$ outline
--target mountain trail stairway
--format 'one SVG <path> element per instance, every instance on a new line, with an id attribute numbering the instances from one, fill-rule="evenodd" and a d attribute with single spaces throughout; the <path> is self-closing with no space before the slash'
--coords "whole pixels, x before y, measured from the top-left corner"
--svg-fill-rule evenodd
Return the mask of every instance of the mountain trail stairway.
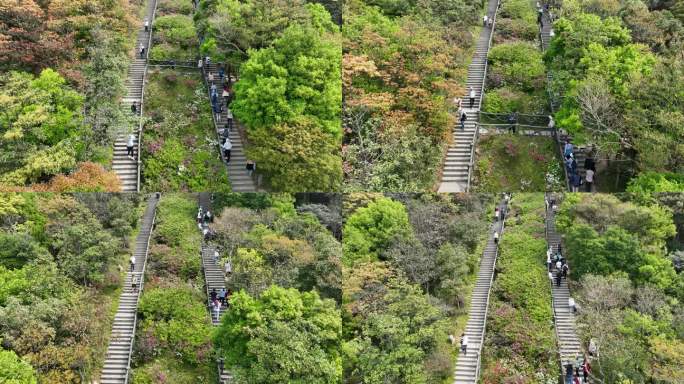
<path id="1" fill-rule="evenodd" d="M 147 207 L 141 222 L 140 231 L 136 239 L 134 253 L 136 261 L 133 271 L 127 271 L 119 301 L 119 306 L 115 315 L 106 356 L 99 384 L 123 384 L 128 383 L 131 356 L 134 340 L 137 319 L 136 315 L 139 296 L 143 288 L 145 267 L 149 243 L 155 220 L 155 212 L 158 199 L 156 194 L 148 197 Z M 132 287 L 135 281 L 136 287 Z"/>
<path id="2" fill-rule="evenodd" d="M 462 98 L 462 105 L 467 117 L 462 131 L 459 122 L 452 131 L 453 141 L 449 147 L 444 161 L 439 192 L 467 192 L 469 185 L 470 169 L 474 161 L 472 157 L 473 151 L 472 147 L 477 128 L 479 111 L 484 90 L 484 79 L 487 67 L 487 57 L 493 31 L 496 25 L 496 14 L 499 2 L 498 0 L 488 0 L 487 16 L 495 18 L 492 27 L 483 27 L 475 47 L 475 53 L 468 69 L 466 88 L 466 93 Z M 470 108 L 468 90 L 471 86 L 475 92 L 475 103 Z"/>
<path id="3" fill-rule="evenodd" d="M 209 308 L 212 324 L 217 327 L 220 323 L 220 319 L 228 308 L 222 305 L 218 320 L 214 315 L 209 302 L 210 292 L 215 289 L 217 293 L 226 288 L 225 284 L 224 273 L 217 261 L 213 258 L 217 247 L 203 240 L 201 248 L 202 268 L 204 273 L 207 297 L 207 304 Z M 203 213 L 210 209 L 211 201 L 211 194 L 207 192 L 199 193 L 199 205 Z M 219 365 L 220 384 L 229 384 L 233 378 L 230 372 L 223 368 Z"/>
<path id="4" fill-rule="evenodd" d="M 125 113 L 131 113 L 131 106 L 134 102 L 138 105 L 136 115 L 141 115 L 143 98 L 145 73 L 147 68 L 147 54 L 148 56 L 152 26 L 157 0 L 149 0 L 146 7 L 145 17 L 149 20 L 149 29 L 147 32 L 142 25 L 137 33 L 137 40 L 135 46 L 135 56 L 128 70 L 128 74 L 125 83 L 126 91 L 126 95 L 122 100 L 122 107 Z M 138 149 L 139 127 L 135 127 L 132 132 L 135 137 L 133 154 L 132 158 L 128 157 L 126 148 L 129 134 L 121 134 L 115 139 L 112 165 L 112 169 L 117 175 L 121 182 L 123 192 L 135 192 L 139 191 L 138 179 L 139 157 Z M 141 44 L 145 47 L 145 57 L 141 58 L 139 52 L 139 48 Z"/>
<path id="5" fill-rule="evenodd" d="M 494 221 L 490 228 L 488 240 L 481 259 L 477 279 L 472 292 L 468 319 L 464 333 L 469 340 L 465 355 L 460 350 L 454 373 L 454 384 L 472 384 L 477 383 L 479 374 L 480 360 L 486 325 L 486 319 L 489 301 L 490 290 L 494 274 L 494 270 L 498 253 L 498 248 L 493 235 L 495 231 L 501 235 L 504 228 L 504 220 Z M 506 210 L 506 202 L 502 201 L 499 205 L 500 209 Z"/>
<path id="6" fill-rule="evenodd" d="M 561 363 L 563 365 L 568 362 L 575 362 L 577 357 L 583 354 L 581 343 L 575 329 L 575 316 L 568 304 L 570 293 L 566 279 L 562 279 L 560 286 L 556 286 L 555 282 L 551 282 L 552 295 L 555 325 Z M 552 252 L 555 254 L 561 241 L 560 235 L 556 232 L 555 225 L 555 213 L 550 205 L 546 213 L 546 235 L 548 245 L 552 248 Z"/>
<path id="7" fill-rule="evenodd" d="M 232 144 L 230 162 L 226 163 L 229 181 L 233 192 L 256 192 L 256 187 L 253 179 L 248 173 L 246 169 L 247 159 L 244 152 L 243 141 L 241 136 L 239 123 L 232 115 L 228 107 L 224 107 L 220 116 L 220 120 L 216 120 L 216 116 L 214 116 L 215 127 L 218 135 L 220 129 L 225 127 L 229 116 L 233 119 L 232 124 L 232 129 L 230 129 L 228 136 Z M 212 63 L 204 66 L 204 74 L 207 78 L 207 84 L 216 86 L 219 102 L 225 102 L 221 96 L 223 90 L 224 82 L 228 80 L 227 76 L 220 78 L 218 65 Z M 221 159 L 225 162 L 225 158 L 221 149 Z M 214 80 L 210 81 L 208 77 L 211 73 Z"/>

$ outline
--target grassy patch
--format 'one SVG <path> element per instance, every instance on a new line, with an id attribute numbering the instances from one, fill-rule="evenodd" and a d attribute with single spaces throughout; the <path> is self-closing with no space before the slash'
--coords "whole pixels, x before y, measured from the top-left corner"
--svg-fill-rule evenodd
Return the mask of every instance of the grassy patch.
<path id="1" fill-rule="evenodd" d="M 167 190 L 182 191 L 230 191 L 226 170 L 220 159 L 212 120 L 211 111 L 200 74 L 194 71 L 186 72 L 168 69 L 153 69 L 148 74 L 149 81 L 145 91 L 145 114 L 147 119 L 143 133 L 142 159 L 143 163 L 143 190 L 148 191 L 163 191 Z"/>
<path id="2" fill-rule="evenodd" d="M 477 162 L 475 170 L 475 184 L 478 192 L 517 191 L 541 191 L 546 190 L 546 173 L 557 167 L 559 163 L 555 155 L 555 145 L 552 139 L 545 137 L 532 137 L 507 134 L 499 135 L 485 135 L 481 137 L 478 147 Z"/>

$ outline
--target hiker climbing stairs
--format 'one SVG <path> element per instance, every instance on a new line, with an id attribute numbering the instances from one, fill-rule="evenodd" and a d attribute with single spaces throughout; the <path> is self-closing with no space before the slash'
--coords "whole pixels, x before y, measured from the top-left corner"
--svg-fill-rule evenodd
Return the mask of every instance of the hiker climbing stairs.
<path id="1" fill-rule="evenodd" d="M 543 14 L 540 35 L 542 50 L 546 51 L 550 44 L 552 27 L 553 27 L 551 19 L 548 10 L 545 9 Z M 553 88 L 553 76 L 552 72 L 547 70 L 547 83 L 550 105 L 552 113 L 558 110 L 562 97 Z M 573 155 L 577 163 L 577 171 L 580 176 L 584 178 L 585 174 L 584 162 L 586 158 L 585 151 L 581 148 L 574 148 Z M 559 137 L 561 148 L 568 139 L 572 139 L 566 135 Z M 567 187 L 570 191 L 570 186 Z"/>
<path id="2" fill-rule="evenodd" d="M 559 349 L 561 364 L 564 365 L 568 362 L 575 362 L 578 355 L 582 355 L 583 353 L 580 340 L 575 330 L 575 315 L 569 305 L 568 301 L 570 293 L 566 279 L 562 279 L 560 286 L 556 286 L 554 281 L 551 282 L 555 326 Z M 552 252 L 555 254 L 561 241 L 560 235 L 556 232 L 555 225 L 555 216 L 554 211 L 550 205 L 546 213 L 546 231 L 547 243 L 552 248 Z M 554 277 L 557 270 L 553 267 Z"/>
<path id="3" fill-rule="evenodd" d="M 256 192 L 256 187 L 253 179 L 248 173 L 246 169 L 247 159 L 244 150 L 242 137 L 240 135 L 241 127 L 228 108 L 223 108 L 218 121 L 214 118 L 217 135 L 219 130 L 225 128 L 229 115 L 232 119 L 232 128 L 229 133 L 229 138 L 232 144 L 230 160 L 227 165 L 228 176 L 233 192 Z M 211 86 L 212 84 L 216 85 L 217 92 L 219 96 L 219 102 L 224 102 L 221 96 L 224 84 L 228 79 L 228 72 L 222 79 L 219 75 L 219 69 L 218 65 L 212 63 L 205 66 L 205 76 L 207 76 L 207 83 Z M 225 157 L 221 148 L 221 157 L 225 164 Z M 210 72 L 213 76 L 213 81 L 209 81 L 209 76 Z M 232 78 L 232 84 L 238 79 Z"/>
<path id="4" fill-rule="evenodd" d="M 125 83 L 126 91 L 126 95 L 121 102 L 125 113 L 132 113 L 131 108 L 132 103 L 136 103 L 137 107 L 136 115 L 139 116 L 141 112 L 144 88 L 144 79 L 147 66 L 147 55 L 150 49 L 149 45 L 153 19 L 156 6 L 156 0 L 149 0 L 146 9 L 145 16 L 149 22 L 149 30 L 145 31 L 145 27 L 141 25 L 137 33 L 137 40 L 135 46 L 135 57 L 131 63 Z M 122 134 L 117 137 L 114 144 L 114 150 L 112 164 L 112 170 L 116 173 L 120 180 L 122 185 L 122 191 L 127 192 L 139 192 L 138 177 L 139 158 L 138 147 L 139 127 L 136 125 L 131 133 Z M 132 158 L 128 156 L 126 148 L 129 134 L 135 135 L 133 155 Z M 138 47 L 145 46 L 145 56 L 141 59 Z"/>
<path id="5" fill-rule="evenodd" d="M 133 346 L 137 319 L 136 314 L 139 297 L 143 287 L 145 268 L 149 242 L 155 219 L 155 211 L 158 200 L 158 195 L 153 195 L 148 198 L 147 207 L 140 225 L 140 231 L 136 239 L 134 253 L 136 262 L 133 271 L 128 271 L 125 278 L 123 287 L 119 300 L 119 305 L 115 315 L 106 356 L 99 384 L 110 384 L 127 383 L 130 366 L 131 355 Z"/>
<path id="6" fill-rule="evenodd" d="M 488 240 L 481 259 L 477 279 L 472 292 L 467 324 L 464 332 L 469 340 L 465 355 L 460 349 L 454 373 L 454 384 L 469 384 L 478 382 L 481 353 L 485 330 L 490 291 L 494 274 L 494 270 L 498 253 L 497 245 L 494 240 L 494 232 L 501 234 L 504 227 L 504 220 L 500 220 L 493 223 L 490 228 Z M 506 201 L 499 203 L 500 210 L 506 210 Z"/>
<path id="7" fill-rule="evenodd" d="M 214 259 L 215 246 L 210 244 L 203 240 L 201 248 L 202 268 L 204 273 L 207 297 L 207 305 L 211 308 L 209 303 L 211 290 L 216 290 L 217 293 L 226 288 L 225 284 L 224 273 L 220 266 Z M 207 192 L 199 193 L 199 205 L 203 212 L 209 211 L 211 204 L 211 194 Z M 228 384 L 233 378 L 231 373 L 225 369 L 222 369 L 219 365 L 219 370 L 220 380 L 222 384 Z M 220 310 L 218 320 L 214 315 L 213 311 L 210 309 L 211 318 L 213 326 L 219 326 L 221 318 L 227 309 L 227 306 L 222 306 Z"/>
<path id="8" fill-rule="evenodd" d="M 453 140 L 448 149 L 445 159 L 439 188 L 439 192 L 466 192 L 469 187 L 470 168 L 473 162 L 471 147 L 474 139 L 478 121 L 479 110 L 484 90 L 484 77 L 486 72 L 488 51 L 491 43 L 491 37 L 496 24 L 496 13 L 498 6 L 498 0 L 488 0 L 487 16 L 495 18 L 491 27 L 483 27 L 475 47 L 475 52 L 468 70 L 465 94 L 462 97 L 462 107 L 467 117 L 464 126 L 462 130 L 459 122 L 452 130 Z M 475 92 L 475 102 L 471 108 L 468 91 L 471 86 Z"/>

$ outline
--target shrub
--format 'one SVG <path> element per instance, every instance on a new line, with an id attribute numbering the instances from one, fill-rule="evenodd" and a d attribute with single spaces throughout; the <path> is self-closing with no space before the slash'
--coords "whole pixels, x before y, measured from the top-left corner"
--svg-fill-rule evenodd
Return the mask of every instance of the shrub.
<path id="1" fill-rule="evenodd" d="M 192 289 L 186 286 L 171 288 L 157 288 L 145 291 L 138 306 L 143 332 L 148 331 L 158 339 L 161 347 L 167 350 L 182 361 L 189 364 L 199 364 L 207 361 L 211 347 L 210 337 L 211 333 L 211 327 L 205 306 L 202 299 L 196 296 Z"/>
<path id="2" fill-rule="evenodd" d="M 350 265 L 360 260 L 377 260 L 380 253 L 388 247 L 394 236 L 403 237 L 410 234 L 411 230 L 406 209 L 402 203 L 383 197 L 369 203 L 366 207 L 360 208 L 349 217 L 344 228 L 344 252 L 343 259 L 346 265 Z"/>
<path id="3" fill-rule="evenodd" d="M 159 41 L 172 45 L 176 45 L 185 48 L 195 47 L 199 45 L 197 38 L 197 33 L 192 18 L 184 15 L 169 15 L 156 18 L 154 22 L 154 37 L 155 41 Z"/>
<path id="4" fill-rule="evenodd" d="M 495 113 L 506 113 L 515 112 L 532 114 L 538 112 L 540 100 L 537 99 L 521 91 L 506 86 L 487 91 L 484 97 L 482 110 L 486 112 Z"/>
<path id="5" fill-rule="evenodd" d="M 174 14 L 192 15 L 193 9 L 192 2 L 187 0 L 163 0 L 158 2 L 157 7 L 157 11 L 160 15 Z"/>
<path id="6" fill-rule="evenodd" d="M 532 44 L 525 42 L 514 42 L 499 45 L 492 48 L 489 53 L 488 59 L 490 66 L 488 77 L 494 79 L 501 78 L 502 85 L 511 85 L 525 91 L 532 91 L 536 89 L 542 88 L 545 81 L 545 68 L 542 59 L 542 54 L 537 47 Z"/>

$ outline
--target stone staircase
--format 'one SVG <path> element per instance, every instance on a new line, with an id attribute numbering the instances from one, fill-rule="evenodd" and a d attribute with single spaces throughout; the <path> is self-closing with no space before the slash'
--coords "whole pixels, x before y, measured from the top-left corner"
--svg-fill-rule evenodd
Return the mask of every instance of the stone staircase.
<path id="1" fill-rule="evenodd" d="M 210 312 L 212 324 L 217 327 L 220 323 L 220 320 L 227 309 L 227 306 L 222 306 L 219 315 L 219 319 L 216 319 L 210 305 L 210 292 L 214 289 L 218 292 L 222 289 L 227 287 L 225 285 L 224 272 L 219 264 L 214 261 L 214 254 L 216 247 L 203 241 L 201 250 L 202 268 L 204 273 L 207 297 L 207 303 Z M 204 213 L 211 207 L 211 198 L 210 193 L 204 192 L 199 194 L 199 205 Z M 231 373 L 219 365 L 220 384 L 227 384 L 233 381 L 233 377 Z"/>
<path id="2" fill-rule="evenodd" d="M 128 383 L 131 355 L 135 334 L 137 306 L 139 297 L 144 281 L 144 273 L 149 242 L 155 219 L 155 211 L 158 200 L 157 195 L 153 195 L 148 198 L 147 207 L 142 220 L 139 234 L 136 239 L 134 253 L 136 263 L 133 272 L 128 269 L 119 301 L 119 305 L 114 319 L 107 352 L 99 384 L 113 384 Z M 135 278 L 137 285 L 136 290 L 131 286 Z"/>
<path id="3" fill-rule="evenodd" d="M 471 148 L 476 132 L 480 104 L 484 87 L 484 76 L 486 71 L 488 51 L 493 30 L 496 25 L 494 21 L 492 28 L 486 27 L 482 28 L 480 35 L 476 44 L 474 56 L 468 70 L 465 94 L 462 97 L 462 106 L 467 116 L 464 131 L 460 126 L 460 122 L 457 123 L 452 132 L 453 140 L 448 149 L 444 162 L 441 181 L 439 187 L 439 192 L 466 192 L 469 184 L 469 169 L 474 159 L 471 158 Z M 499 0 L 489 0 L 487 14 L 495 20 Z M 475 102 L 470 109 L 468 90 L 471 86 L 475 92 Z"/>
<path id="4" fill-rule="evenodd" d="M 577 357 L 583 354 L 581 343 L 575 329 L 575 316 L 568 304 L 570 293 L 566 279 L 562 279 L 561 286 L 556 286 L 555 281 L 551 282 L 555 326 L 559 349 L 561 364 L 564 365 L 569 362 L 575 362 Z M 554 255 L 561 241 L 560 235 L 556 232 L 555 225 L 555 215 L 550 206 L 546 213 L 546 235 L 548 245 L 553 248 Z M 556 271 L 554 266 L 554 277 Z"/>
<path id="5" fill-rule="evenodd" d="M 483 252 L 477 279 L 472 293 L 469 311 L 469 316 L 464 333 L 468 336 L 469 341 L 465 356 L 460 350 L 454 373 L 454 384 L 474 384 L 478 381 L 482 344 L 484 337 L 490 290 L 494 273 L 497 255 L 497 246 L 494 241 L 493 234 L 496 230 L 501 235 L 504 225 L 504 221 L 500 220 L 491 225 L 487 244 Z M 499 204 L 500 209 L 506 208 L 505 200 Z"/>
<path id="6" fill-rule="evenodd" d="M 122 107 L 125 113 L 131 113 L 131 103 L 136 102 L 138 106 L 137 115 L 140 115 L 141 103 L 144 90 L 144 78 L 147 65 L 147 57 L 150 47 L 148 47 L 157 0 L 148 0 L 145 16 L 150 20 L 150 29 L 147 33 L 141 25 L 137 35 L 137 39 L 135 45 L 135 56 L 129 68 L 127 78 L 125 84 L 127 90 L 126 95 L 122 100 Z M 126 146 L 129 134 L 123 134 L 118 136 L 115 141 L 112 163 L 112 169 L 117 175 L 122 183 L 122 192 L 135 192 L 139 191 L 138 180 L 139 157 L 138 148 L 139 127 L 134 127 L 131 133 L 136 137 L 134 144 L 133 159 L 129 158 L 127 154 Z M 145 58 L 140 58 L 138 47 L 141 43 L 146 47 L 146 53 Z"/>
<path id="7" fill-rule="evenodd" d="M 233 192 L 255 192 L 257 189 L 253 179 L 248 173 L 246 169 L 247 159 L 244 151 L 243 142 L 239 132 L 242 128 L 237 120 L 233 116 L 233 126 L 229 134 L 232 145 L 231 156 L 230 162 L 226 166 L 231 187 Z M 206 77 L 211 72 L 214 76 L 214 82 L 207 79 L 209 86 L 215 83 L 219 97 L 219 103 L 224 101 L 221 96 L 224 82 L 228 78 L 224 76 L 223 81 L 219 78 L 218 65 L 213 64 L 205 65 L 205 73 Z M 219 135 L 218 130 L 225 127 L 230 111 L 224 106 L 223 111 L 220 116 L 220 120 L 215 122 L 216 135 Z M 225 162 L 222 148 L 220 152 L 221 159 Z M 237 79 L 233 78 L 233 84 Z"/>

